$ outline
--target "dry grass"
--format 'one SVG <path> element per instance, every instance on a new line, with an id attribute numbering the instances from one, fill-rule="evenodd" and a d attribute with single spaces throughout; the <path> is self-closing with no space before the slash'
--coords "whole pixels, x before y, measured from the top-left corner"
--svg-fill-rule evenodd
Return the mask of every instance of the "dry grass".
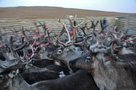
<path id="1" fill-rule="evenodd" d="M 67 14 L 68 15 L 72 15 L 70 14 L 74 15 L 77 14 L 79 18 L 80 17 L 90 17 L 94 16 L 92 17 L 102 16 L 107 17 L 112 16 L 116 16 L 129 15 L 131 14 L 125 13 L 121 13 L 109 12 L 99 11 L 89 10 L 73 9 L 62 8 L 52 7 L 16 7 L 14 8 L 0 8 L 0 18 L 65 18 Z M 136 14 L 132 14 L 135 15 L 136 15 Z"/>

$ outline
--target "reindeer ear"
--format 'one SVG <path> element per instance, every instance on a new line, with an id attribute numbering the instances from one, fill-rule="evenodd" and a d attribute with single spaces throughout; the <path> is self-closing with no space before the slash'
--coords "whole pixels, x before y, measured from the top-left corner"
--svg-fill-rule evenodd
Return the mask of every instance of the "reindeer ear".
<path id="1" fill-rule="evenodd" d="M 4 71 L 4 70 L 0 68 L 0 73 Z"/>
<path id="2" fill-rule="evenodd" d="M 9 73 L 8 76 L 11 78 L 15 77 L 19 72 L 18 68 L 17 70 L 14 70 Z"/>
<path id="3" fill-rule="evenodd" d="M 68 47 L 63 50 L 66 52 L 67 52 L 72 49 Z"/>
<path id="4" fill-rule="evenodd" d="M 0 79 L 4 79 L 5 78 L 4 75 L 0 75 Z"/>
<path id="5" fill-rule="evenodd" d="M 32 67 L 32 64 L 26 64 L 25 67 L 25 69 L 28 69 Z"/>
<path id="6" fill-rule="evenodd" d="M 45 49 L 46 48 L 40 47 L 42 48 L 38 51 L 41 53 L 44 53 Z"/>
<path id="7" fill-rule="evenodd" d="M 98 53 L 97 52 L 96 57 L 98 60 L 103 60 L 104 58 L 104 53 Z"/>
<path id="8" fill-rule="evenodd" d="M 70 46 L 69 49 L 74 50 L 75 50 L 75 46 Z"/>

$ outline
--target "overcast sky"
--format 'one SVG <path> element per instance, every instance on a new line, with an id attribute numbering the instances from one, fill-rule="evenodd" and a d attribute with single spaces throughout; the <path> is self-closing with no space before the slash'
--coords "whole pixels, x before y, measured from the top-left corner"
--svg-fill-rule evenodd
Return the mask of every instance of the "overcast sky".
<path id="1" fill-rule="evenodd" d="M 108 11 L 121 12 L 132 13 L 136 13 L 136 0 L 0 0 L 0 7 L 10 7 L 25 6 L 56 6 L 58 7 L 73 8 L 83 9 L 96 10 Z"/>

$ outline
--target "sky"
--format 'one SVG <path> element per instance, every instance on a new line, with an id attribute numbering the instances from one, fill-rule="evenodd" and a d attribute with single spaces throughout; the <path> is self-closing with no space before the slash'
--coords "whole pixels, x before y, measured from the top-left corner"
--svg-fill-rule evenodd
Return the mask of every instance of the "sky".
<path id="1" fill-rule="evenodd" d="M 136 13 L 136 0 L 0 0 L 0 7 L 11 7 L 26 6 L 51 6 L 69 8 L 74 8 L 81 9 L 94 10 L 109 11 L 115 12 L 130 13 Z"/>

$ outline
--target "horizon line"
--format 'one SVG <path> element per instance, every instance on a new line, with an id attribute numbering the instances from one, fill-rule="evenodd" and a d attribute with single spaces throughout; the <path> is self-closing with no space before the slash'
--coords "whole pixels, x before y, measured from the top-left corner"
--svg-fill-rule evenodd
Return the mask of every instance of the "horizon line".
<path id="1" fill-rule="evenodd" d="M 93 10 L 91 9 L 77 8 L 71 8 L 67 7 L 53 6 L 40 6 L 36 5 L 38 6 L 11 6 L 5 7 L 7 6 L 3 7 L 0 6 L 0 8 L 11 8 L 24 7 L 50 7 L 59 8 L 72 9 L 76 9 L 85 10 L 92 11 L 90 10 L 95 11 L 99 11 L 106 12 L 117 13 L 121 13 L 132 14 L 136 14 L 136 13 L 130 12 L 125 12 L 113 11 L 105 10 L 107 11 L 94 9 Z"/>

